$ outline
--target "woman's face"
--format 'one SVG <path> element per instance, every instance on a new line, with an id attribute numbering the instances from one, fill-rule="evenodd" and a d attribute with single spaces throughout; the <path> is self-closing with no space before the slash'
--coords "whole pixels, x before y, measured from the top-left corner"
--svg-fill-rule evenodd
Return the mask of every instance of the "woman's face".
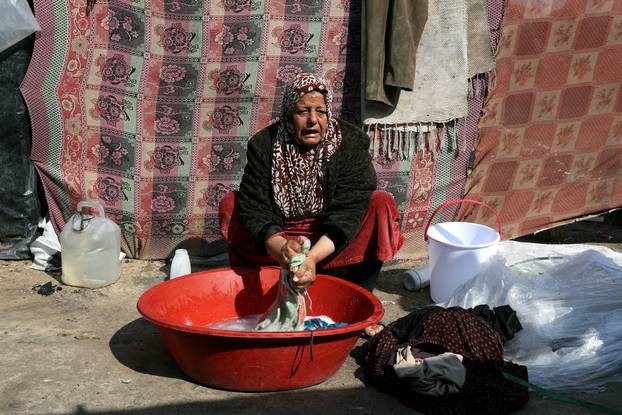
<path id="1" fill-rule="evenodd" d="M 323 94 L 317 91 L 313 91 L 306 94 L 295 104 L 292 115 L 295 135 L 299 143 L 307 147 L 312 147 L 318 144 L 324 136 L 326 132 L 328 124 L 328 113 Z"/>

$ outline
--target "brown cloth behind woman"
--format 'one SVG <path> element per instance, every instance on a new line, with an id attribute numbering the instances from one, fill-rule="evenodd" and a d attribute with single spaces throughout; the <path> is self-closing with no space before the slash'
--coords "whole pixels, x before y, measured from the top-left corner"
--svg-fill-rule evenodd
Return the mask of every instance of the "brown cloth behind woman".
<path id="1" fill-rule="evenodd" d="M 415 76 L 416 51 L 427 18 L 428 6 L 427 0 L 366 0 L 366 99 L 372 101 L 378 101 L 391 106 L 396 105 L 400 89 L 412 90 Z"/>

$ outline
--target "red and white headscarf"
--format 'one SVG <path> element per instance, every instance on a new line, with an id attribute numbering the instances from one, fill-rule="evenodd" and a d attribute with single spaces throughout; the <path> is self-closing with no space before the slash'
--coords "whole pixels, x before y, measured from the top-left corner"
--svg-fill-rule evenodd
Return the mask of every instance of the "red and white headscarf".
<path id="1" fill-rule="evenodd" d="M 324 196 L 322 186 L 325 166 L 332 155 L 340 145 L 342 137 L 340 127 L 332 112 L 332 93 L 325 80 L 315 75 L 307 73 L 301 73 L 287 87 L 283 98 L 281 116 L 276 139 L 273 147 L 272 162 L 272 185 L 275 201 L 283 213 L 286 219 L 299 219 L 318 216 L 322 213 L 324 206 Z M 310 149 L 303 148 L 296 139 L 292 118 L 294 106 L 305 94 L 314 91 L 323 93 L 327 111 L 328 123 L 325 135 L 317 146 Z"/>

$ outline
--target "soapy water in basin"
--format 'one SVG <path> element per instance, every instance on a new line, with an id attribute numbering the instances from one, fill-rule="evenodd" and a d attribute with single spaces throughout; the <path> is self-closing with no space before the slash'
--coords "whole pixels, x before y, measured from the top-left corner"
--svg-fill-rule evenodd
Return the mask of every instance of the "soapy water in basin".
<path id="1" fill-rule="evenodd" d="M 262 314 L 254 314 L 245 316 L 227 319 L 212 323 L 205 326 L 207 328 L 222 330 L 237 331 L 256 331 L 255 329 L 259 321 L 265 316 Z M 307 316 L 304 321 L 305 323 L 305 330 L 312 330 L 325 328 L 340 327 L 347 325 L 346 323 L 335 323 L 330 317 L 323 315 L 318 316 Z M 317 321 L 321 321 L 322 326 L 318 327 Z M 324 327 L 327 325 L 332 327 Z"/>
<path id="2" fill-rule="evenodd" d="M 227 319 L 211 323 L 205 326 L 207 328 L 222 330 L 237 331 L 254 331 L 256 326 L 262 317 L 262 314 L 254 314 L 245 316 Z"/>

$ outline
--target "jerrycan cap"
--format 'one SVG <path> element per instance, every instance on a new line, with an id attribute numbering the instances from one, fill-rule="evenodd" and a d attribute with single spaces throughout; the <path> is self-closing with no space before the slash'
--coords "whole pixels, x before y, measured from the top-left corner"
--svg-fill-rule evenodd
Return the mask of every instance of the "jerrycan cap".
<path id="1" fill-rule="evenodd" d="M 90 214 L 85 213 L 81 212 L 84 207 L 90 207 L 98 211 L 98 216 L 105 217 L 105 212 L 103 207 L 99 203 L 91 201 L 82 201 L 78 203 L 76 210 L 77 210 L 76 214 L 72 216 L 72 226 L 73 230 L 80 232 L 85 230 L 89 226 L 90 222 L 95 216 Z"/>

